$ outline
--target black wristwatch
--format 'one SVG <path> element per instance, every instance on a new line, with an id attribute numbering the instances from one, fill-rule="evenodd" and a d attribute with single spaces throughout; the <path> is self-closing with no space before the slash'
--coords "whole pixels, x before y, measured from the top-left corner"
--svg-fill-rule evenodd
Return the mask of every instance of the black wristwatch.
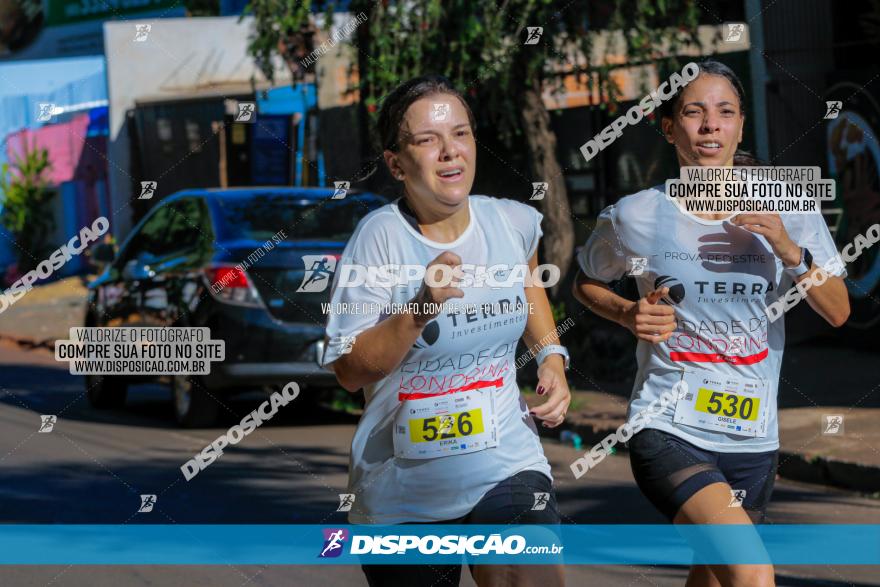
<path id="1" fill-rule="evenodd" d="M 812 266 L 813 261 L 813 257 L 809 250 L 805 247 L 801 247 L 801 251 L 802 251 L 800 263 L 798 265 L 791 267 L 785 267 L 785 271 L 794 278 L 796 278 L 808 272 Z"/>

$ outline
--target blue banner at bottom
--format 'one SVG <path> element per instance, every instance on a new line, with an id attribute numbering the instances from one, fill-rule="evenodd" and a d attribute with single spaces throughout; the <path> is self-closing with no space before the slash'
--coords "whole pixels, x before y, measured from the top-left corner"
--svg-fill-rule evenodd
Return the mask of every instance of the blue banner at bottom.
<path id="1" fill-rule="evenodd" d="M 0 564 L 186 565 L 267 564 L 283 565 L 436 564 L 472 563 L 477 564 L 660 565 L 720 564 L 855 565 L 880 565 L 880 525 L 688 525 L 571 525 L 549 526 L 527 525 L 401 525 L 395 526 L 335 525 L 7 525 L 0 525 Z"/>

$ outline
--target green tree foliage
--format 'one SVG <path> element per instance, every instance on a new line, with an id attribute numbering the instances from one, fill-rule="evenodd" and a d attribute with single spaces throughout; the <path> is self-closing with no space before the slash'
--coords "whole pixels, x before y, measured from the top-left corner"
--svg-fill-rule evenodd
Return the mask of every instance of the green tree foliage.
<path id="1" fill-rule="evenodd" d="M 255 32 L 250 39 L 248 50 L 267 79 L 274 80 L 273 58 L 279 56 L 284 60 L 295 82 L 303 80 L 306 74 L 313 72 L 313 66 L 305 66 L 302 62 L 314 49 L 314 36 L 316 31 L 312 19 L 312 0 L 251 0 L 241 16 L 253 15 L 255 24 Z M 329 22 L 332 22 L 332 6 L 328 10 Z"/>
<path id="2" fill-rule="evenodd" d="M 547 196 L 538 202 L 545 217 L 542 261 L 557 264 L 565 274 L 571 263 L 575 242 L 563 171 L 556 158 L 556 140 L 542 96 L 543 91 L 564 92 L 564 78 L 573 74 L 601 98 L 601 103 L 615 105 L 621 93 L 610 77 L 614 68 L 662 61 L 663 71 L 680 65 L 675 57 L 686 45 L 697 46 L 698 6 L 697 0 L 610 0 L 599 2 L 560 0 L 501 0 L 497 2 L 474 2 L 470 0 L 352 0 L 348 10 L 353 14 L 365 13 L 367 20 L 356 31 L 360 101 L 367 114 L 368 134 L 375 151 L 378 147 L 374 117 L 384 95 L 404 80 L 428 73 L 442 73 L 473 100 L 480 127 L 477 140 L 488 132 L 495 133 L 515 160 L 512 167 L 522 165 L 532 180 L 549 182 Z M 303 58 L 313 50 L 310 3 L 293 0 L 253 0 L 249 6 L 257 21 L 257 33 L 250 47 L 258 62 L 266 65 L 279 48 L 289 64 L 292 46 Z M 539 42 L 527 45 L 528 27 L 543 27 Z M 619 43 L 607 43 L 607 38 L 619 39 Z M 298 45 L 284 41 L 293 38 Z"/>
<path id="3" fill-rule="evenodd" d="M 13 160 L 11 169 L 9 163 L 4 163 L 0 177 L 0 203 L 2 207 L 0 214 L 0 222 L 12 235 L 15 240 L 19 271 L 24 272 L 34 268 L 51 250 L 48 241 L 49 233 L 55 227 L 51 209 L 51 202 L 54 192 L 48 186 L 47 172 L 51 169 L 48 150 L 41 148 L 28 148 L 19 156 Z"/>
<path id="4" fill-rule="evenodd" d="M 186 0 L 184 3 L 187 15 L 192 17 L 211 16 L 218 16 L 220 12 L 220 4 L 219 0 Z"/>

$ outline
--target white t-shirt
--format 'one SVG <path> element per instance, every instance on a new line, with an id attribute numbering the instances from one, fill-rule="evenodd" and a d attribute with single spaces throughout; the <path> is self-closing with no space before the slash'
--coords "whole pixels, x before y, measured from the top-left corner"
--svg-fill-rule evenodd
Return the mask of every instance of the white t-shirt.
<path id="1" fill-rule="evenodd" d="M 534 469 L 552 477 L 536 429 L 516 382 L 516 348 L 526 326 L 529 311 L 522 282 L 506 288 L 462 287 L 465 295 L 453 303 L 483 306 L 497 311 L 458 314 L 444 311 L 431 322 L 395 370 L 376 383 L 365 387 L 366 407 L 352 441 L 349 489 L 356 497 L 348 519 L 352 523 L 387 524 L 451 520 L 467 514 L 490 488 L 521 471 Z M 335 271 L 327 329 L 328 343 L 322 363 L 325 367 L 341 356 L 345 337 L 356 336 L 388 316 L 375 312 L 339 314 L 337 304 L 346 303 L 379 308 L 391 303 L 406 303 L 415 296 L 423 280 L 413 280 L 404 286 L 380 287 L 336 287 L 346 264 L 377 266 L 392 264 L 416 264 L 425 266 L 445 250 L 459 254 L 464 265 L 528 264 L 542 234 L 540 226 L 542 215 L 530 206 L 510 200 L 474 195 L 469 197 L 470 224 L 455 242 L 439 243 L 429 240 L 406 221 L 395 202 L 381 207 L 362 219 L 345 249 Z M 499 445 L 475 452 L 425 459 L 407 459 L 394 457 L 392 425 L 404 399 L 447 392 L 477 382 L 477 386 L 493 382 Z"/>
<path id="2" fill-rule="evenodd" d="M 668 341 L 656 345 L 639 339 L 637 347 L 638 369 L 627 418 L 635 424 L 633 417 L 681 379 L 681 369 L 702 370 L 722 376 L 766 380 L 769 389 L 767 435 L 762 438 L 709 430 L 674 422 L 675 402 L 668 404 L 664 412 L 650 420 L 647 427 L 666 431 L 704 449 L 721 452 L 762 452 L 778 449 L 777 394 L 785 334 L 783 317 L 770 322 L 764 309 L 794 285 L 766 239 L 724 220 L 706 220 L 684 213 L 677 204 L 666 197 L 662 184 L 623 198 L 600 214 L 597 226 L 578 255 L 578 263 L 585 276 L 606 283 L 623 277 L 632 265 L 627 265 L 629 256 L 648 259 L 643 274 L 635 277 L 641 297 L 657 287 L 670 286 L 669 301 L 676 311 L 676 330 Z M 792 241 L 810 250 L 818 267 L 838 255 L 826 224 L 819 213 L 780 215 Z"/>

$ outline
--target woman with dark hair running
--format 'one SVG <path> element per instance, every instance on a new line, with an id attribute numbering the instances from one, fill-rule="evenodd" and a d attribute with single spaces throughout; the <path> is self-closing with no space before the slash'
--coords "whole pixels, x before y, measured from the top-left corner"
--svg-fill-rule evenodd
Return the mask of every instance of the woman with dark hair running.
<path id="1" fill-rule="evenodd" d="M 795 283 L 810 278 L 812 271 L 838 255 L 821 214 L 690 214 L 666 195 L 663 184 L 623 198 L 600 214 L 596 227 L 578 256 L 580 271 L 573 290 L 577 298 L 596 313 L 629 329 L 637 338 L 638 370 L 627 417 L 630 423 L 645 421 L 643 411 L 666 390 L 685 390 L 629 440 L 631 468 L 639 488 L 658 510 L 676 524 L 749 524 L 761 522 L 774 485 L 778 449 L 777 394 L 784 343 L 784 320 L 769 321 L 766 309 Z M 748 155 L 739 151 L 745 117 L 743 87 L 732 70 L 717 61 L 699 63 L 700 74 L 663 105 L 661 119 L 663 136 L 675 149 L 680 166 L 723 166 L 755 164 Z M 687 586 L 773 586 L 773 565 L 692 565 Z M 807 303 L 834 327 L 844 324 L 850 311 L 842 270 L 808 291 Z M 646 260 L 646 268 L 636 279 L 641 297 L 636 303 L 614 293 L 607 284 L 626 275 L 628 257 Z"/>
<path id="2" fill-rule="evenodd" d="M 569 353 L 559 345 L 548 299 L 542 286 L 513 276 L 535 273 L 542 215 L 529 206 L 514 201 L 470 194 L 475 174 L 476 152 L 473 115 L 461 94 L 443 77 L 426 76 L 403 83 L 385 98 L 378 118 L 385 161 L 393 177 L 403 184 L 403 197 L 368 214 L 359 224 L 340 259 L 334 278 L 323 363 L 334 371 L 341 385 L 349 391 L 365 390 L 366 406 L 352 442 L 349 489 L 356 497 L 348 519 L 353 523 L 559 524 L 550 466 L 544 455 L 533 417 L 549 428 L 562 424 L 571 398 L 564 373 Z M 459 585 L 461 564 L 437 566 L 363 565 L 370 585 Z M 482 566 L 470 567 L 478 585 L 560 585 L 563 581 L 562 565 Z M 520 337 L 536 352 L 539 366 L 537 391 L 546 401 L 530 412 L 516 383 L 516 348 Z M 399 274 L 418 278 L 348 287 L 343 278 L 353 267 L 370 268 L 406 267 Z M 467 266 L 488 268 L 488 275 L 464 271 Z M 404 304 L 401 311 L 387 311 L 388 304 Z M 436 277 L 455 273 L 450 283 Z M 533 508 L 540 495 L 544 508 Z"/>

